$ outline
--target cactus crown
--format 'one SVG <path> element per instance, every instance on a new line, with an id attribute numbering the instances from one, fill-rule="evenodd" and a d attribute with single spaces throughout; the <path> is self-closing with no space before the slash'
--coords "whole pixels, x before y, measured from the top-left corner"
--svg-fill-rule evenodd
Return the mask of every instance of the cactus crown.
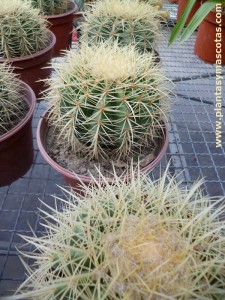
<path id="1" fill-rule="evenodd" d="M 225 222 L 218 219 L 225 207 L 221 199 L 213 203 L 199 191 L 200 183 L 195 184 L 192 189 L 180 191 L 174 179 L 165 175 L 159 181 L 152 181 L 138 172 L 136 178 L 132 172 L 131 183 L 126 183 L 116 176 L 114 186 L 107 184 L 103 187 L 96 182 L 96 187 L 84 187 L 86 195 L 82 197 L 68 192 L 68 200 L 62 200 L 66 206 L 63 212 L 52 210 L 54 214 L 43 212 L 50 219 L 46 227 L 48 234 L 43 237 L 25 237 L 26 241 L 32 243 L 41 254 L 24 254 L 28 257 L 33 257 L 37 260 L 35 269 L 28 269 L 30 275 L 22 287 L 23 293 L 9 299 L 26 299 L 30 296 L 36 299 L 44 299 L 71 300 L 75 299 L 86 300 L 106 299 L 111 300 L 122 299 L 133 300 L 177 299 L 181 300 L 206 299 L 224 299 L 225 295 L 224 285 L 225 275 L 225 241 L 224 230 Z"/>
<path id="2" fill-rule="evenodd" d="M 1 24 L 0 29 L 1 34 L 0 35 L 0 57 L 7 58 L 14 58 L 29 55 L 41 50 L 45 47 L 48 41 L 47 28 L 45 19 L 39 15 L 39 10 L 31 8 L 29 1 L 23 0 L 1 0 L 0 21 Z"/>
<path id="3" fill-rule="evenodd" d="M 71 146 L 75 145 L 79 141 L 82 147 L 82 151 L 86 150 L 89 155 L 96 158 L 100 156 L 107 157 L 109 150 L 114 152 L 116 157 L 126 157 L 130 151 L 136 147 L 139 147 L 145 143 L 147 138 L 153 139 L 155 131 L 163 125 L 159 122 L 167 110 L 168 100 L 166 97 L 167 91 L 165 84 L 166 80 L 160 68 L 155 63 L 152 54 L 141 54 L 132 47 L 127 47 L 121 48 L 116 45 L 107 45 L 104 44 L 90 48 L 84 45 L 79 54 L 68 53 L 68 60 L 67 64 L 54 65 L 58 76 L 51 79 L 49 92 L 46 98 L 51 104 L 52 108 L 52 119 L 55 120 L 55 126 L 59 128 L 62 134 L 68 139 Z"/>
<path id="4" fill-rule="evenodd" d="M 72 1 L 70 0 L 31 0 L 33 7 L 40 9 L 41 13 L 45 15 L 55 15 L 64 13 L 68 10 L 69 4 Z"/>
<path id="5" fill-rule="evenodd" d="M 138 49 L 142 51 L 145 50 L 151 51 L 154 45 L 154 40 L 159 31 L 159 12 L 154 6 L 147 3 L 143 3 L 138 0 L 102 0 L 93 5 L 92 11 L 87 12 L 86 21 L 81 27 L 83 31 L 83 40 L 88 42 L 91 44 L 98 44 L 99 42 L 112 41 L 117 41 L 120 46 L 133 45 Z"/>
<path id="6" fill-rule="evenodd" d="M 23 115 L 26 104 L 21 93 L 21 89 L 15 74 L 13 74 L 9 66 L 1 62 L 0 67 L 0 135 L 4 134 L 16 125 Z"/>

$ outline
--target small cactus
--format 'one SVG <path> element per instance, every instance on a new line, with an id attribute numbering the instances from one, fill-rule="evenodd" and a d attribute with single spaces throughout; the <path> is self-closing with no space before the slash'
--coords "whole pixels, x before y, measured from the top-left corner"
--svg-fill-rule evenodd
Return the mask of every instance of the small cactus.
<path id="1" fill-rule="evenodd" d="M 225 206 L 222 199 L 215 201 L 204 196 L 199 188 L 201 183 L 195 183 L 191 189 L 180 190 L 175 180 L 165 173 L 160 180 L 152 181 L 145 175 L 132 173 L 129 184 L 116 176 L 114 186 L 106 183 L 104 187 L 97 182 L 95 187 L 85 187 L 85 196 L 76 195 L 67 191 L 68 199 L 61 200 L 64 206 L 62 213 L 52 208 L 52 213 L 43 212 L 48 221 L 46 226 L 47 234 L 42 237 L 23 237 L 27 242 L 35 246 L 36 251 L 23 255 L 36 260 L 35 266 L 31 268 L 27 266 L 29 276 L 18 291 L 17 295 L 10 297 L 10 300 L 21 299 L 72 300 L 76 299 L 85 300 L 115 300 L 119 299 L 136 300 L 154 300 L 171 299 L 176 300 L 225 299 L 225 237 L 224 233 L 225 221 L 219 220 L 220 214 L 224 211 Z"/>
<path id="2" fill-rule="evenodd" d="M 18 80 L 16 80 L 16 75 L 12 73 L 12 71 L 8 65 L 2 62 L 0 65 L 0 135 L 4 134 L 14 127 L 20 120 L 24 114 L 24 109 L 26 108 L 26 104 L 22 95 L 20 85 L 18 84 Z"/>
<path id="3" fill-rule="evenodd" d="M 29 1 L 23 0 L 1 0 L 0 19 L 0 57 L 5 58 L 14 58 L 28 55 L 33 54 L 45 48 L 48 41 L 47 27 L 45 19 L 39 15 L 40 11 L 32 8 Z"/>
<path id="4" fill-rule="evenodd" d="M 153 55 L 145 53 L 141 54 L 132 47 L 125 47 L 121 48 L 116 45 L 103 45 L 88 47 L 84 45 L 78 54 L 68 53 L 66 64 L 54 65 L 57 76 L 50 80 L 50 87 L 46 99 L 52 105 L 51 114 L 54 124 L 69 141 L 71 146 L 77 145 L 77 141 L 82 145 L 82 151 L 86 150 L 89 155 L 97 159 L 101 157 L 108 158 L 107 152 L 114 151 L 117 158 L 123 158 L 136 147 L 140 148 L 149 138 L 153 140 L 157 130 L 162 128 L 161 118 L 166 114 L 168 105 L 166 80 L 160 67 L 155 64 Z"/>
<path id="5" fill-rule="evenodd" d="M 120 46 L 132 45 L 142 51 L 151 51 L 154 49 L 155 37 L 159 34 L 160 22 L 162 12 L 158 10 L 159 6 L 153 5 L 136 0 L 101 0 L 94 4 L 91 11 L 86 13 L 86 22 L 81 25 L 83 41 L 87 42 L 91 45 L 100 43 L 98 42 L 113 41 L 111 42 L 117 41 Z"/>
<path id="6" fill-rule="evenodd" d="M 34 7 L 40 9 L 41 13 L 45 15 L 56 15 L 64 13 L 68 10 L 71 0 L 31 0 L 33 8 Z"/>

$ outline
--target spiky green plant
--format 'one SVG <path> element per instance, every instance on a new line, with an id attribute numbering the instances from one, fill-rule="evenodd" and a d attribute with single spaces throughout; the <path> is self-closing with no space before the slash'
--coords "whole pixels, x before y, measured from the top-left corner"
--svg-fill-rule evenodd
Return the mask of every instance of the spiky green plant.
<path id="1" fill-rule="evenodd" d="M 91 44 L 98 44 L 99 42 L 112 41 L 112 42 L 117 41 L 120 46 L 133 45 L 138 49 L 142 51 L 146 50 L 150 51 L 154 48 L 155 38 L 158 35 L 160 26 L 160 20 L 165 13 L 160 11 L 153 5 L 136 0 L 102 0 L 94 4 L 91 11 L 87 12 L 86 17 L 86 21 L 81 26 L 83 40 Z"/>
<path id="2" fill-rule="evenodd" d="M 68 10 L 71 0 L 31 0 L 33 7 L 40 9 L 41 13 L 45 15 L 55 15 L 64 13 Z"/>
<path id="3" fill-rule="evenodd" d="M 53 64 L 57 75 L 50 80 L 50 87 L 46 98 L 52 107 L 50 118 L 54 124 L 60 131 L 60 139 L 63 135 L 72 147 L 74 145 L 79 148 L 77 141 L 82 148 L 82 152 L 86 151 L 90 156 L 97 158 L 102 157 L 107 158 L 109 153 L 113 152 L 116 158 L 124 158 L 137 147 L 139 154 L 140 147 L 148 143 L 149 139 L 153 140 L 157 131 L 162 128 L 161 118 L 166 114 L 169 100 L 167 96 L 168 92 L 166 85 L 167 81 L 160 67 L 156 65 L 152 55 L 145 53 L 141 54 L 132 47 L 121 48 L 116 45 L 103 45 L 88 47 L 84 45 L 79 53 L 68 52 L 66 64 Z"/>
<path id="4" fill-rule="evenodd" d="M 42 237 L 24 237 L 27 242 L 35 246 L 36 251 L 24 256 L 36 259 L 35 265 L 31 268 L 27 266 L 29 276 L 18 291 L 18 295 L 9 299 L 64 300 L 114 300 L 118 299 L 137 300 L 175 299 L 180 300 L 200 300 L 225 299 L 225 222 L 218 218 L 225 208 L 224 199 L 214 201 L 204 196 L 200 188 L 201 182 L 195 183 L 191 189 L 180 190 L 176 180 L 165 172 L 161 179 L 153 182 L 144 174 L 131 172 L 131 179 L 129 183 L 115 176 L 114 185 L 108 184 L 100 173 L 100 177 L 104 182 L 104 187 L 96 181 L 96 186 L 85 187 L 85 196 L 76 195 L 68 191 L 68 199 L 61 200 L 65 208 L 60 212 L 52 208 L 50 212 L 43 212 L 48 221 L 46 227 L 47 233 Z"/>
<path id="5" fill-rule="evenodd" d="M 24 100 L 23 94 L 21 92 L 21 88 L 19 84 L 15 74 L 12 73 L 10 66 L 2 62 L 0 65 L 0 135 L 1 135 L 7 132 L 11 129 L 20 121 L 24 114 L 26 107 L 26 103 Z"/>
<path id="6" fill-rule="evenodd" d="M 5 58 L 12 58 L 24 56 L 29 55 L 41 50 L 46 47 L 48 40 L 47 28 L 45 19 L 39 15 L 39 10 L 32 8 L 29 1 L 23 0 L 1 0 L 0 19 L 0 57 Z"/>

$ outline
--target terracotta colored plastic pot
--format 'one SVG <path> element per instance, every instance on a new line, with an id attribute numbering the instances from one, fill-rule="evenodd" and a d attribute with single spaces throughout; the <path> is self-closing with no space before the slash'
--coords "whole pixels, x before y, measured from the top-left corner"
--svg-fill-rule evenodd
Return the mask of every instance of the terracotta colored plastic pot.
<path id="1" fill-rule="evenodd" d="M 72 41 L 73 21 L 75 17 L 74 13 L 78 11 L 78 7 L 73 3 L 75 2 L 71 2 L 69 8 L 68 12 L 62 14 L 49 16 L 46 16 L 47 21 L 51 24 L 50 25 L 49 29 L 53 32 L 56 37 L 56 44 L 54 48 L 54 51 L 53 56 L 55 57 L 60 56 L 62 50 L 69 50 L 71 46 Z"/>
<path id="2" fill-rule="evenodd" d="M 0 63 L 6 62 L 10 63 L 14 71 L 13 72 L 19 75 L 19 78 L 26 83 L 32 88 L 35 93 L 36 97 L 41 97 L 41 93 L 45 88 L 44 82 L 39 82 L 38 80 L 42 80 L 50 77 L 51 73 L 51 68 L 46 68 L 52 57 L 54 47 L 56 40 L 55 36 L 49 30 L 49 40 L 50 38 L 49 44 L 46 48 L 34 54 L 26 56 L 16 58 L 8 59 L 0 59 Z"/>
<path id="3" fill-rule="evenodd" d="M 32 164 L 34 155 L 32 133 L 32 118 L 35 107 L 36 99 L 35 95 L 32 89 L 26 84 L 18 79 L 18 84 L 20 84 L 23 90 L 22 92 L 24 95 L 24 99 L 27 103 L 29 107 L 29 111 L 23 120 L 8 132 L 0 136 L 0 186 L 8 185 L 22 176 L 28 171 Z"/>
<path id="4" fill-rule="evenodd" d="M 219 20 L 216 16 L 216 12 L 210 12 L 202 22 L 199 27 L 196 39 L 194 51 L 197 56 L 202 60 L 209 63 L 216 63 L 216 59 L 221 60 L 221 64 L 225 66 L 225 17 L 223 14 L 220 22 L 221 26 L 217 24 L 216 19 Z"/>
<path id="5" fill-rule="evenodd" d="M 192 9 L 185 23 L 187 26 L 194 15 L 201 5 L 201 3 L 204 1 L 197 0 Z M 179 0 L 178 5 L 177 16 L 177 20 L 179 20 L 187 4 L 188 0 Z"/>
<path id="6" fill-rule="evenodd" d="M 92 184 L 91 178 L 87 176 L 80 175 L 72 172 L 62 167 L 51 158 L 48 154 L 46 150 L 46 140 L 48 132 L 48 121 L 47 116 L 48 118 L 49 111 L 47 111 L 41 118 L 38 125 L 37 132 L 37 143 L 40 151 L 45 160 L 56 170 L 62 175 L 67 185 L 68 185 L 75 189 L 76 191 L 81 192 L 80 189 L 80 181 L 87 185 Z M 164 130 L 164 138 L 159 146 L 158 154 L 156 158 L 150 164 L 146 166 L 141 169 L 142 172 L 147 172 L 154 168 L 161 160 L 165 154 L 168 146 L 168 131 L 166 127 Z M 108 181 L 109 183 L 113 183 L 113 180 L 109 178 Z"/>

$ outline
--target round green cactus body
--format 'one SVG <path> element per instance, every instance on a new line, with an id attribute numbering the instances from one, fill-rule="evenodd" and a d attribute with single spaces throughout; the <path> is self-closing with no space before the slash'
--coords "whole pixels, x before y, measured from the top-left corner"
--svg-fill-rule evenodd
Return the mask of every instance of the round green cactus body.
<path id="1" fill-rule="evenodd" d="M 8 65 L 2 63 L 0 66 L 0 135 L 5 133 L 15 126 L 23 115 L 26 104 L 23 98 L 21 91 L 20 85 L 18 84 L 18 80 L 16 80 L 16 75 L 12 73 L 12 71 Z"/>
<path id="2" fill-rule="evenodd" d="M 132 45 L 142 51 L 146 50 L 151 51 L 154 47 L 154 41 L 159 31 L 160 25 L 160 14 L 158 9 L 153 5 L 136 0 L 102 0 L 93 5 L 92 10 L 87 13 L 86 20 L 82 27 L 83 40 L 88 42 L 91 45 L 100 43 L 98 42 L 113 41 L 111 42 L 117 41 L 120 46 Z"/>
<path id="3" fill-rule="evenodd" d="M 154 139 L 154 133 L 157 129 L 162 127 L 160 121 L 166 112 L 168 104 L 168 100 L 166 96 L 167 92 L 165 85 L 166 80 L 159 66 L 156 65 L 151 54 L 141 54 L 132 47 L 121 48 L 116 45 L 113 46 L 105 44 L 91 48 L 84 46 L 79 54 L 68 53 L 68 63 L 65 65 L 56 66 L 57 77 L 52 79 L 49 94 L 46 96 L 52 105 L 52 113 L 56 120 L 55 125 L 60 127 L 61 132 L 67 135 L 72 144 L 77 140 L 86 148 L 90 155 L 97 158 L 101 155 L 106 156 L 109 149 L 115 152 L 116 157 L 125 157 L 133 148 L 143 145 L 147 138 Z"/>
<path id="4" fill-rule="evenodd" d="M 39 10 L 33 9 L 28 1 L 22 0 L 1 0 L 0 21 L 1 24 L 0 29 L 0 40 L 1 44 L 0 49 L 0 57 L 5 58 L 14 58 L 28 55 L 33 54 L 45 48 L 48 41 L 47 28 L 46 22 L 44 18 L 39 15 Z"/>
<path id="5" fill-rule="evenodd" d="M 69 7 L 69 3 L 72 1 L 70 0 L 31 0 L 33 7 L 40 9 L 41 13 L 45 15 L 56 15 L 61 14 L 67 12 L 67 11 Z"/>
<path id="6" fill-rule="evenodd" d="M 224 228 L 225 222 L 219 219 L 220 215 L 224 210 L 224 204 L 222 199 L 216 201 L 216 205 L 199 190 L 200 183 L 196 183 L 191 189 L 180 190 L 176 181 L 165 173 L 159 181 L 152 181 L 146 176 L 132 171 L 130 183 L 126 183 L 121 178 L 115 177 L 115 184 L 102 186 L 97 181 L 95 187 L 84 187 L 86 196 L 75 195 L 68 191 L 68 199 L 62 200 L 65 205 L 63 212 L 53 210 L 53 214 L 45 212 L 48 218 L 48 222 L 46 226 L 47 234 L 42 237 L 25 237 L 25 240 L 35 246 L 39 254 L 33 252 L 24 256 L 36 258 L 36 264 L 34 268 L 29 268 L 29 276 L 16 296 L 9 299 L 21 299 L 72 300 L 76 299 L 85 300 L 115 300 L 119 299 L 138 300 L 174 299 L 175 300 L 224 299 L 225 295 L 224 285 L 225 279 L 225 243 Z"/>

